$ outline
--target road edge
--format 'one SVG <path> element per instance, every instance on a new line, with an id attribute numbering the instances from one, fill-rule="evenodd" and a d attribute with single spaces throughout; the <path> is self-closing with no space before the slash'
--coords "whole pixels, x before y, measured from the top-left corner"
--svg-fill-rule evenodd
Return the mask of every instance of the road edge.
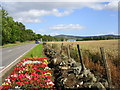
<path id="1" fill-rule="evenodd" d="M 14 66 L 20 61 L 19 59 L 31 50 L 36 46 L 38 45 L 36 45 L 32 47 L 27 51 L 21 55 L 12 62 L 6 67 L 2 70 L 0 72 L 0 84 L 2 84 L 2 80 L 3 78 L 2 77 Z"/>

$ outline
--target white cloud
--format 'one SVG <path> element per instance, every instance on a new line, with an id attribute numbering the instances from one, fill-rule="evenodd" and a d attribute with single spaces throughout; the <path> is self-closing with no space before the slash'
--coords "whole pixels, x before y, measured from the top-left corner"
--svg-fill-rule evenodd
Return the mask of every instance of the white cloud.
<path id="1" fill-rule="evenodd" d="M 31 9 L 33 10 L 26 11 L 15 13 L 12 15 L 15 19 L 17 21 L 31 23 L 36 23 L 41 22 L 43 21 L 39 18 L 43 16 L 53 15 L 57 17 L 62 17 L 70 14 L 71 12 L 72 14 L 72 10 L 68 10 L 61 12 L 57 9 L 47 10 L 39 10 Z"/>
<path id="2" fill-rule="evenodd" d="M 111 0 L 34 0 L 34 2 L 104 2 L 109 1 Z M 0 1 L 7 2 L 33 2 L 33 0 L 2 0 Z"/>
<path id="3" fill-rule="evenodd" d="M 48 28 L 50 29 L 53 30 L 81 30 L 85 28 L 85 27 L 82 26 L 78 24 L 66 24 L 68 25 L 64 24 L 61 24 L 57 25 L 54 26 Z"/>
<path id="4" fill-rule="evenodd" d="M 118 1 L 116 0 L 117 1 L 113 1 L 107 4 L 105 4 L 105 7 L 103 8 L 113 10 L 118 10 Z"/>
<path id="5" fill-rule="evenodd" d="M 39 10 L 37 9 L 44 10 L 51 10 L 56 8 L 69 9 L 81 8 L 86 7 L 90 8 L 97 9 L 99 10 L 100 8 L 104 9 L 109 8 L 113 9 L 117 9 L 119 0 L 102 0 L 104 1 L 100 0 L 83 0 L 80 2 L 75 2 L 75 0 L 71 0 L 68 2 L 65 0 L 67 2 L 63 2 L 60 0 L 62 2 L 56 2 L 58 1 L 52 2 L 43 2 L 45 1 L 41 2 L 34 2 L 36 1 L 32 2 L 34 1 L 30 2 L 29 1 L 27 2 L 23 2 L 25 1 L 20 2 L 16 1 L 18 2 L 7 2 L 5 3 L 7 8 L 10 10 L 18 12 L 16 11 L 27 11 L 32 9 Z M 101 4 L 101 2 L 110 2 L 106 4 Z M 72 1 L 74 2 L 69 2 Z"/>
<path id="6" fill-rule="evenodd" d="M 108 34 L 118 35 L 118 32 L 109 32 Z"/>
<path id="7" fill-rule="evenodd" d="M 33 19 L 28 17 L 27 18 L 23 17 L 19 17 L 21 18 L 15 18 L 15 21 L 23 22 L 28 23 L 34 23 L 32 22 L 37 23 L 41 22 L 41 20 L 36 18 Z"/>
<path id="8" fill-rule="evenodd" d="M 64 13 L 59 12 L 59 10 L 57 9 L 53 9 L 51 13 L 52 14 L 55 16 L 60 17 L 68 15 L 72 13 L 72 10 L 71 10 L 67 11 L 69 10 L 62 12 Z"/>
<path id="9" fill-rule="evenodd" d="M 44 35 L 45 32 L 46 34 L 46 30 L 42 29 L 40 30 L 34 30 L 35 33 Z"/>
<path id="10" fill-rule="evenodd" d="M 46 30 L 38 30 L 38 32 L 42 33 L 46 32 Z"/>
<path id="11" fill-rule="evenodd" d="M 61 0 L 57 0 L 59 1 L 59 3 L 57 1 L 53 2 L 7 2 L 3 4 L 4 8 L 9 12 L 10 16 L 13 16 L 15 19 L 16 20 L 24 22 L 31 22 L 35 23 L 42 22 L 41 17 L 51 15 L 58 17 L 61 17 L 69 15 L 74 12 L 75 9 L 80 9 L 86 7 L 91 8 L 97 10 L 104 10 L 102 9 L 111 10 L 118 10 L 118 0 L 109 0 L 109 3 L 105 4 L 104 4 L 98 1 L 101 1 L 99 0 L 95 0 L 91 2 L 92 1 L 86 2 L 74 2 L 74 0 L 70 0 L 69 2 L 60 2 L 60 1 Z M 62 13 L 61 11 L 60 9 L 62 9 Z M 104 1 L 106 0 L 102 0 Z"/>
<path id="12" fill-rule="evenodd" d="M 61 12 L 57 9 L 47 10 L 38 10 L 32 9 L 32 10 L 21 12 L 16 13 L 18 17 L 19 16 L 30 17 L 36 17 L 43 16 L 52 15 L 60 17 L 58 16 L 64 16 L 68 15 L 73 11 L 70 10 L 69 12 L 68 10 L 63 12 Z"/>
<path id="13" fill-rule="evenodd" d="M 50 33 L 51 36 L 61 35 L 59 33 Z"/>
<path id="14" fill-rule="evenodd" d="M 41 10 L 33 10 L 35 9 L 27 11 L 26 11 L 18 13 L 18 14 L 26 16 L 33 17 L 44 16 L 49 14 L 49 11 Z"/>

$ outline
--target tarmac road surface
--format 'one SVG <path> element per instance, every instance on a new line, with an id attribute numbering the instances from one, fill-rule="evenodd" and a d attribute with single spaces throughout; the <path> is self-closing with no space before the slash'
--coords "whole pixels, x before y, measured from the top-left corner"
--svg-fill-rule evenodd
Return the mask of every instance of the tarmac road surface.
<path id="1" fill-rule="evenodd" d="M 2 60 L 1 59 L 0 64 L 2 62 L 2 65 L 0 65 L 0 71 L 6 67 L 15 60 L 20 57 L 25 53 L 31 49 L 32 48 L 36 46 L 36 44 L 32 43 L 28 43 L 30 44 L 26 44 L 12 47 L 4 48 L 2 48 Z"/>

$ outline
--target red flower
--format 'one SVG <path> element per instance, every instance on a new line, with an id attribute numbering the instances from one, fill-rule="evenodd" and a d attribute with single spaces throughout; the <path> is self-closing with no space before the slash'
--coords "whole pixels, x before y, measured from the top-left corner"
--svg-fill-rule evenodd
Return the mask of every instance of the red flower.
<path id="1" fill-rule="evenodd" d="M 15 83 L 21 86 L 25 84 L 22 82 L 17 82 Z"/>
<path id="2" fill-rule="evenodd" d="M 45 87 L 49 87 L 49 85 L 45 85 Z"/>
<path id="3" fill-rule="evenodd" d="M 11 77 L 11 79 L 15 80 L 17 77 Z"/>
<path id="4" fill-rule="evenodd" d="M 40 65 L 40 67 L 44 68 L 48 65 L 45 64 L 41 64 L 43 65 Z"/>
<path id="5" fill-rule="evenodd" d="M 34 81 L 32 80 L 31 79 L 30 84 L 32 84 L 33 86 Z"/>
<path id="6" fill-rule="evenodd" d="M 46 78 L 51 79 L 51 76 L 45 76 Z"/>
<path id="7" fill-rule="evenodd" d="M 23 83 L 28 83 L 26 84 L 30 83 L 27 81 Z"/>
<path id="8" fill-rule="evenodd" d="M 11 85 L 4 85 L 1 90 L 7 90 L 11 88 Z"/>
<path id="9" fill-rule="evenodd" d="M 41 69 L 36 69 L 36 71 L 41 72 L 42 72 Z"/>
<path id="10" fill-rule="evenodd" d="M 33 87 L 33 89 L 38 89 L 38 87 Z"/>
<path id="11" fill-rule="evenodd" d="M 51 87 L 52 90 L 56 90 L 56 88 L 55 87 Z"/>
<path id="12" fill-rule="evenodd" d="M 37 80 L 39 78 L 34 78 L 34 80 Z"/>
<path id="13" fill-rule="evenodd" d="M 30 87 L 34 87 L 31 89 L 38 89 L 38 87 L 41 88 L 46 88 L 44 87 L 48 88 L 52 88 L 53 85 L 51 84 L 48 85 L 46 84 L 52 81 L 47 79 L 49 79 L 52 77 L 44 74 L 47 73 L 51 73 L 50 70 L 46 69 L 43 68 L 48 67 L 47 64 L 43 64 L 44 60 L 45 61 L 44 59 L 48 60 L 49 59 L 42 57 L 38 57 L 40 58 L 27 58 L 23 60 L 19 63 L 18 63 L 14 69 L 13 70 L 10 77 L 6 78 L 9 79 L 10 79 L 11 83 L 11 86 L 9 85 L 4 85 L 2 88 L 5 88 L 1 90 L 7 90 L 8 90 L 7 88 L 13 87 L 17 85 L 17 86 L 24 87 L 22 88 L 26 87 L 26 90 L 28 86 Z M 39 61 L 43 63 L 35 63 L 27 64 L 23 65 L 24 61 L 25 62 L 29 60 L 34 61 Z M 2 89 L 0 87 L 0 90 Z"/>

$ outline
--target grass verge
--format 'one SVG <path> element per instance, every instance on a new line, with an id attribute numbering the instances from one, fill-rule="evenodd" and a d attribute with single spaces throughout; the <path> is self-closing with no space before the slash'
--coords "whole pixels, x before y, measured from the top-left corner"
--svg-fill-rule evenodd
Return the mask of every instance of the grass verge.
<path id="1" fill-rule="evenodd" d="M 43 57 L 42 51 L 43 45 L 41 44 L 39 44 L 36 46 L 26 54 L 20 59 L 28 58 L 41 57 Z"/>
<path id="2" fill-rule="evenodd" d="M 26 42 L 18 42 L 11 44 L 6 44 L 2 46 L 0 46 L 0 48 L 5 48 L 14 46 L 23 45 L 24 44 L 33 43 L 35 41 L 28 41 Z"/>

